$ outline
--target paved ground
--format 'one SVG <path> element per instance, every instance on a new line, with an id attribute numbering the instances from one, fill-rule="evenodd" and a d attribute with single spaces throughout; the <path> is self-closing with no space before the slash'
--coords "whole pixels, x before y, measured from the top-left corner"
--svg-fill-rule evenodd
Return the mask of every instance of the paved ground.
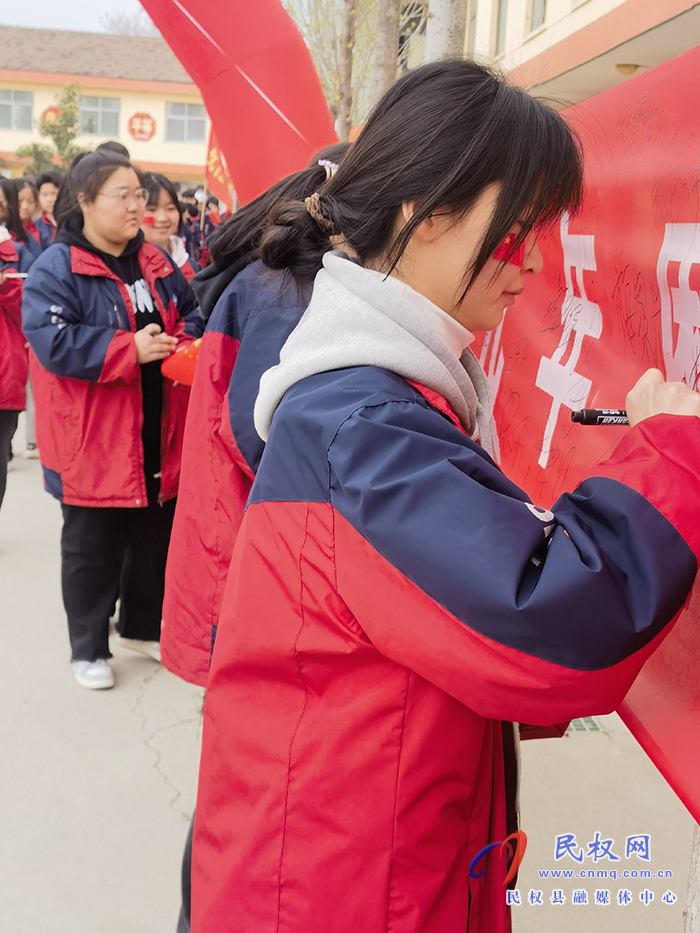
<path id="1" fill-rule="evenodd" d="M 687 885 L 691 857 L 694 821 L 620 720 L 616 715 L 597 719 L 604 732 L 577 732 L 558 739 L 524 742 L 522 748 L 521 825 L 529 840 L 518 883 L 523 906 L 514 908 L 514 933 L 631 933 L 683 933 Z M 579 864 L 567 856 L 555 862 L 555 836 L 574 833 L 578 844 L 575 853 L 586 852 L 597 831 L 601 840 L 614 840 L 611 850 L 621 861 L 585 859 Z M 609 878 L 559 880 L 543 879 L 539 872 L 555 870 L 631 871 L 672 872 L 672 878 L 613 880 Z M 636 855 L 625 859 L 625 837 L 641 834 L 650 835 L 650 862 L 641 861 Z M 631 891 L 633 903 L 620 907 L 616 897 L 622 888 Z M 573 889 L 586 890 L 588 904 L 572 905 Z M 529 891 L 542 891 L 543 907 L 528 904 Z M 596 891 L 610 891 L 610 905 L 596 905 Z M 550 903 L 554 889 L 562 890 L 567 902 L 563 906 Z M 652 891 L 654 899 L 645 906 L 639 899 L 644 890 Z M 668 890 L 678 898 L 672 906 L 661 901 Z"/>
<path id="2" fill-rule="evenodd" d="M 174 933 L 179 909 L 179 874 L 181 857 L 195 794 L 202 691 L 183 683 L 153 661 L 122 649 L 114 649 L 115 689 L 96 693 L 79 688 L 72 678 L 66 627 L 60 598 L 59 567 L 60 507 L 41 488 L 39 462 L 14 459 L 0 519 L 0 642 L 2 649 L 0 684 L 0 750 L 0 933 Z"/>
<path id="3" fill-rule="evenodd" d="M 116 689 L 100 693 L 81 690 L 72 679 L 59 586 L 60 507 L 41 489 L 39 462 L 15 459 L 0 519 L 0 642 L 2 649 L 0 744 L 0 933 L 174 933 L 179 901 L 179 865 L 195 792 L 202 692 L 181 682 L 152 661 L 115 649 Z M 599 933 L 682 933 L 693 821 L 616 716 L 600 720 L 604 732 L 576 733 L 563 739 L 523 744 L 522 825 L 529 839 L 519 883 L 523 906 L 515 909 L 515 933 L 577 933 L 594 929 Z M 543 880 L 537 872 L 564 868 L 578 871 L 582 868 L 673 871 L 673 878 L 645 881 Z M 573 832 L 580 847 L 593 840 L 597 830 L 613 847 L 621 862 L 554 860 L 554 836 Z M 651 836 L 651 861 L 625 860 L 625 836 L 643 833 Z M 615 900 L 621 886 L 630 889 L 636 901 L 628 907 L 618 906 Z M 608 889 L 614 902 L 608 906 L 595 906 L 595 891 Z M 589 904 L 572 906 L 573 888 L 587 890 Z M 553 890 L 561 887 L 567 900 L 563 907 L 550 904 Z M 543 907 L 527 904 L 529 890 L 542 891 Z M 645 886 L 655 895 L 646 908 L 638 898 Z M 660 901 L 668 889 L 679 899 L 670 907 Z"/>

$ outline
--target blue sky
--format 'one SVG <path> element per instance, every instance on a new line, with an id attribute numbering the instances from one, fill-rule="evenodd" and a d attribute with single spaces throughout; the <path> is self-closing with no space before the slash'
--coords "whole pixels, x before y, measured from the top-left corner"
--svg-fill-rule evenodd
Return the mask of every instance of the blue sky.
<path id="1" fill-rule="evenodd" d="M 100 17 L 111 12 L 122 12 L 131 15 L 143 9 L 137 0 L 18 0 L 12 4 L 8 0 L 0 5 L 0 25 L 61 29 L 70 29 L 84 31 L 103 31 L 100 22 Z"/>

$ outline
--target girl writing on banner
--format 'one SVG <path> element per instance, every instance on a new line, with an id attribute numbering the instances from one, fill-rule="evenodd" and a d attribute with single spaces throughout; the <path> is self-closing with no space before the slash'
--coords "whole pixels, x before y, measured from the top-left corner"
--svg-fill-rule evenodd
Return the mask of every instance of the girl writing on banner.
<path id="1" fill-rule="evenodd" d="M 254 423 L 266 444 L 233 553 L 208 683 L 193 854 L 193 933 L 325 933 L 329 930 L 373 933 L 503 933 L 511 927 L 501 872 L 470 877 L 469 863 L 481 849 L 513 831 L 514 721 L 543 725 L 614 709 L 682 606 L 695 577 L 700 546 L 700 396 L 650 370 L 629 393 L 631 428 L 611 458 L 549 510 L 535 506 L 500 470 L 487 380 L 469 347 L 475 332 L 493 330 L 542 265 L 536 232 L 579 203 L 583 173 L 577 141 L 560 115 L 472 61 L 429 64 L 404 76 L 385 94 L 337 172 L 310 197 L 276 205 L 261 245 L 263 262 L 315 287 L 308 309 L 260 384 Z M 343 236 L 357 258 L 331 251 L 330 236 Z"/>

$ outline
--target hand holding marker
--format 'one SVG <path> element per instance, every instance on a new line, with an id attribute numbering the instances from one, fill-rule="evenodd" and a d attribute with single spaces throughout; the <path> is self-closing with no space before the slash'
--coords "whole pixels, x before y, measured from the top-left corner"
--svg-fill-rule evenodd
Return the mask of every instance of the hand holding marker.
<path id="1" fill-rule="evenodd" d="M 584 425 L 628 425 L 629 423 L 626 410 L 621 409 L 583 409 L 571 412 L 571 419 L 574 423 L 578 423 Z"/>

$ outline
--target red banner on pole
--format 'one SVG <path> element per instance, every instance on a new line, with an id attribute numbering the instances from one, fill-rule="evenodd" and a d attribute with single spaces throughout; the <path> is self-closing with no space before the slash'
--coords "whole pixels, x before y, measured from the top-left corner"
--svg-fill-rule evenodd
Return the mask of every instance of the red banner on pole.
<path id="1" fill-rule="evenodd" d="M 571 423 L 571 410 L 585 408 L 624 408 L 626 392 L 648 367 L 659 367 L 673 381 L 683 380 L 697 389 L 700 357 L 700 162 L 696 102 L 691 92 L 700 73 L 700 47 L 565 112 L 583 140 L 586 164 L 586 196 L 581 213 L 567 218 L 540 240 L 545 266 L 480 350 L 494 392 L 504 471 L 527 490 L 536 504 L 548 506 L 564 491 L 595 472 L 595 464 L 609 455 L 627 427 L 585 427 Z M 700 654 L 700 597 L 697 584 L 692 599 L 676 626 L 635 682 L 620 713 L 649 755 L 694 816 L 700 822 Z"/>
<path id="2" fill-rule="evenodd" d="M 283 177 L 304 167 L 315 152 L 337 139 L 332 121 L 315 68 L 302 38 L 291 19 L 278 0 L 227 0 L 218 4 L 205 0 L 142 0 L 142 4 L 169 45 L 201 92 L 240 202 L 246 203 Z"/>
<path id="3" fill-rule="evenodd" d="M 229 211 L 233 211 L 233 201 L 230 189 L 230 178 L 214 133 L 212 128 L 209 137 L 207 160 L 205 167 L 205 186 L 220 202 L 224 203 Z"/>

